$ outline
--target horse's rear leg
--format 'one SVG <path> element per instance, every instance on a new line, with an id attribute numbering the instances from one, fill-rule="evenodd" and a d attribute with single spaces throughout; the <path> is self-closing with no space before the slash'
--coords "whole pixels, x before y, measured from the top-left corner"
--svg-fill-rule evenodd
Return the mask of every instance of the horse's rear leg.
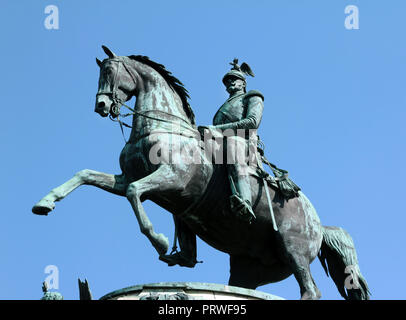
<path id="1" fill-rule="evenodd" d="M 294 234 L 284 233 L 281 229 L 276 237 L 279 238 L 280 248 L 281 249 L 284 262 L 289 266 L 295 277 L 299 285 L 302 300 L 313 300 L 321 298 L 321 294 L 314 281 L 311 275 L 310 268 L 310 257 L 307 249 L 308 243 L 305 239 L 301 239 L 300 236 Z"/>
<path id="2" fill-rule="evenodd" d="M 143 207 L 141 198 L 144 198 L 149 195 L 158 194 L 164 196 L 165 193 L 179 191 L 183 190 L 185 182 L 184 176 L 179 171 L 177 175 L 169 165 L 163 165 L 151 174 L 141 179 L 129 184 L 126 195 L 131 204 L 139 224 L 141 232 L 148 238 L 153 246 L 160 255 L 166 254 L 169 246 L 169 242 L 166 236 L 162 234 L 154 233 L 153 226 L 146 213 Z"/>
<path id="3" fill-rule="evenodd" d="M 45 215 L 55 208 L 55 202 L 61 200 L 78 187 L 82 185 L 92 185 L 118 195 L 125 196 L 126 191 L 128 184 L 126 184 L 123 175 L 116 175 L 108 174 L 86 169 L 76 173 L 74 177 L 58 187 L 54 189 L 36 204 L 32 209 L 33 213 L 43 215 Z"/>
<path id="4" fill-rule="evenodd" d="M 260 262 L 252 258 L 243 256 L 230 255 L 230 276 L 229 280 L 228 285 L 240 287 L 250 289 L 255 289 L 259 286 L 261 277 L 261 266 Z"/>

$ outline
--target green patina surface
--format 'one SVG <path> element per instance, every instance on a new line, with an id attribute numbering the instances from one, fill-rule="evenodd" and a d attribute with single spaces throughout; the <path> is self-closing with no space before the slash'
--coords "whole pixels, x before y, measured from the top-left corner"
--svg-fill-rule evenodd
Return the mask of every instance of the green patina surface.
<path id="1" fill-rule="evenodd" d="M 230 64 L 234 67 L 224 76 L 223 81 L 230 96 L 214 117 L 213 125 L 196 127 L 194 114 L 187 100 L 189 96 L 182 83 L 160 64 L 140 55 L 123 57 L 115 55 L 111 50 L 103 46 L 108 58 L 97 62 L 100 67 L 99 87 L 96 97 L 95 111 L 103 117 L 111 116 L 119 121 L 121 107 L 135 95 L 136 101 L 134 109 L 127 107 L 133 112 L 132 131 L 120 156 L 121 174 L 109 174 L 86 169 L 78 172 L 74 177 L 50 192 L 33 207 L 33 213 L 45 215 L 54 209 L 56 202 L 61 200 L 81 185 L 92 185 L 125 198 L 129 201 L 136 217 L 141 231 L 149 240 L 161 259 L 171 265 L 194 266 L 196 262 L 196 235 L 217 249 L 230 254 L 230 273 L 229 284 L 247 289 L 209 284 L 181 283 L 184 287 L 223 292 L 238 290 L 232 293 L 238 294 L 265 284 L 283 280 L 293 273 L 299 285 L 302 299 L 319 299 L 321 294 L 312 278 L 309 265 L 321 251 L 321 259 L 337 286 L 342 296 L 349 299 L 364 299 L 369 297 L 366 283 L 361 276 L 357 265 L 352 269 L 360 279 L 361 286 L 346 294 L 344 284 L 347 275 L 345 269 L 349 263 L 357 264 L 355 248 L 348 234 L 339 228 L 323 227 L 312 204 L 292 181 L 287 178 L 287 171 L 273 168 L 279 188 L 270 188 L 263 192 L 264 183 L 259 185 L 257 179 L 246 173 L 243 165 L 235 162 L 226 166 L 218 166 L 209 161 L 199 164 L 193 162 L 187 151 L 198 145 L 195 137 L 209 130 L 216 138 L 216 132 L 223 130 L 256 130 L 261 121 L 265 97 L 258 91 L 246 91 L 245 75 L 254 75 L 247 63 L 239 65 L 237 58 Z M 183 226 L 178 227 L 180 251 L 173 260 L 163 260 L 169 248 L 169 242 L 166 236 L 156 232 L 142 204 L 146 200 L 151 200 L 173 214 Z M 158 164 L 151 161 L 150 152 L 156 147 L 169 150 L 172 157 L 182 159 L 177 163 L 172 163 L 162 155 Z M 230 205 L 230 187 L 228 177 L 235 185 L 235 211 Z M 102 298 L 136 290 L 137 286 L 120 290 Z M 241 145 L 252 138 L 242 137 L 242 144 L 233 136 L 236 145 Z M 206 209 L 192 213 L 189 209 L 197 205 Z M 199 159 L 205 157 L 201 149 L 197 147 Z M 272 203 L 268 204 L 265 195 L 268 191 Z M 174 284 L 160 283 L 149 286 L 167 285 L 173 288 Z M 216 193 L 205 192 L 211 185 Z M 273 229 L 273 216 L 278 230 Z M 254 207 L 251 200 L 257 198 Z M 183 259 L 177 260 L 183 251 Z M 188 258 L 191 263 L 182 263 Z M 293 195 L 287 198 L 285 193 Z M 186 218 L 193 214 L 193 219 Z"/>

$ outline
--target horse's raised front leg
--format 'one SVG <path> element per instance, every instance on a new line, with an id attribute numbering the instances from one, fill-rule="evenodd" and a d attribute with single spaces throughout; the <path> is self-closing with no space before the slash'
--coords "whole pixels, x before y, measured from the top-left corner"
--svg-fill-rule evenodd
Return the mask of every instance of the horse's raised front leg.
<path id="1" fill-rule="evenodd" d="M 41 215 L 47 215 L 47 213 L 54 209 L 56 201 L 60 201 L 61 200 L 78 187 L 82 185 L 92 185 L 118 195 L 125 196 L 128 185 L 125 182 L 124 175 L 115 175 L 103 173 L 87 169 L 77 172 L 74 177 L 58 187 L 54 189 L 37 203 L 32 209 L 33 213 Z"/>
<path id="2" fill-rule="evenodd" d="M 176 174 L 173 168 L 168 165 L 163 165 L 151 174 L 141 179 L 129 184 L 126 195 L 131 204 L 139 224 L 141 232 L 146 236 L 159 254 L 162 255 L 166 253 L 169 246 L 169 242 L 166 236 L 162 234 L 158 234 L 154 232 L 152 224 L 143 208 L 141 198 L 144 198 L 149 195 L 156 194 L 164 195 L 166 193 L 184 189 L 185 182 L 180 173 Z"/>

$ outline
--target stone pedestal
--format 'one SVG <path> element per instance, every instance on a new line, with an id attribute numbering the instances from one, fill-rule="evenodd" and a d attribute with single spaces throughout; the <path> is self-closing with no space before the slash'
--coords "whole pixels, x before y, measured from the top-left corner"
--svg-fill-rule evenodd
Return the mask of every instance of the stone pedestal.
<path id="1" fill-rule="evenodd" d="M 114 291 L 100 298 L 100 300 L 284 300 L 284 299 L 274 295 L 255 290 L 247 289 L 231 286 L 210 283 L 190 282 L 163 282 L 159 283 L 146 284 L 133 286 Z"/>

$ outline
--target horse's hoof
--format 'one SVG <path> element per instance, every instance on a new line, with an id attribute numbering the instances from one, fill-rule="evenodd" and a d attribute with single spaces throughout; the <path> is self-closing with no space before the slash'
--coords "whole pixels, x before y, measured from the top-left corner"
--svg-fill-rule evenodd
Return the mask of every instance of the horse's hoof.
<path id="1" fill-rule="evenodd" d="M 319 290 L 318 289 L 314 291 L 307 291 L 301 296 L 301 300 L 319 300 L 321 298 L 321 294 Z"/>
<path id="2" fill-rule="evenodd" d="M 55 203 L 48 200 L 41 200 L 32 208 L 32 212 L 35 214 L 42 215 L 46 215 L 55 208 Z"/>

